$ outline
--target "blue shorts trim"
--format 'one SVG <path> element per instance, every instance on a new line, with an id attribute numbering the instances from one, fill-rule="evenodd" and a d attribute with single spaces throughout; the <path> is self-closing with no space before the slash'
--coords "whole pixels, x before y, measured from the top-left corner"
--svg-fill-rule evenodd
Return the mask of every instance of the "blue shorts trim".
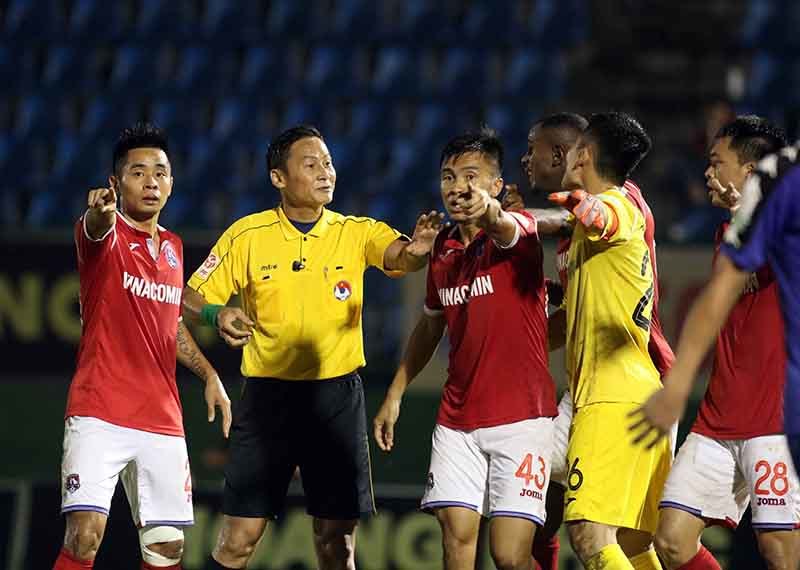
<path id="1" fill-rule="evenodd" d="M 465 502 L 453 501 L 433 501 L 431 502 L 425 503 L 420 506 L 420 509 L 424 511 L 432 510 L 432 509 L 444 507 L 463 507 L 477 512 L 478 510 L 477 505 L 471 504 Z"/>
<path id="2" fill-rule="evenodd" d="M 699 518 L 708 518 L 704 517 L 701 510 L 693 508 L 683 504 L 671 501 L 661 501 L 659 504 L 659 509 L 668 508 L 672 508 L 684 511 L 694 515 Z"/>
<path id="3" fill-rule="evenodd" d="M 540 518 L 534 515 L 528 513 L 513 511 L 506 511 L 501 510 L 497 511 L 492 511 L 489 515 L 490 518 L 497 517 L 521 518 L 524 519 L 529 520 L 540 526 L 544 526 L 544 521 Z"/>
<path id="4" fill-rule="evenodd" d="M 792 531 L 798 528 L 798 524 L 788 523 L 752 523 L 751 525 L 754 530 L 787 530 Z"/>
<path id="5" fill-rule="evenodd" d="M 70 505 L 61 509 L 62 514 L 70 512 L 79 511 L 91 511 L 100 513 L 105 515 L 109 515 L 109 510 L 105 508 L 97 506 L 91 505 Z"/>
<path id="6" fill-rule="evenodd" d="M 155 521 L 146 521 L 147 524 L 144 526 L 190 526 L 194 525 L 194 520 L 175 521 L 161 520 Z"/>

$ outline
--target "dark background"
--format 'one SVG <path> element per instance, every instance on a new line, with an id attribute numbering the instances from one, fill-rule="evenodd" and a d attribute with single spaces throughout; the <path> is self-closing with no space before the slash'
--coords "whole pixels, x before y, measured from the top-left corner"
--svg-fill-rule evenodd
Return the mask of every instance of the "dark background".
<path id="1" fill-rule="evenodd" d="M 438 154 L 448 137 L 484 123 L 499 130 L 507 146 L 505 179 L 525 185 L 518 163 L 531 122 L 545 113 L 567 109 L 584 113 L 618 108 L 635 114 L 653 136 L 654 149 L 635 175 L 655 213 L 660 253 L 706 252 L 721 214 L 707 205 L 703 176 L 707 142 L 719 126 L 737 113 L 754 112 L 769 116 L 796 137 L 800 96 L 800 4 L 790 0 L 507 0 L 382 0 L 245 0 L 0 0 L 0 351 L 0 450 L 0 568 L 49 568 L 61 541 L 58 483 L 64 405 L 79 333 L 72 225 L 84 208 L 87 190 L 104 185 L 111 166 L 111 149 L 119 130 L 137 119 L 151 119 L 169 131 L 176 188 L 160 222 L 185 237 L 187 271 L 198 265 L 222 230 L 237 217 L 275 205 L 278 193 L 267 182 L 263 155 L 272 136 L 299 121 L 319 125 L 332 152 L 338 176 L 334 209 L 347 213 L 374 216 L 408 232 L 420 211 L 438 207 Z M 382 517 L 364 533 L 361 568 L 438 568 L 438 538 L 414 512 L 428 460 L 429 437 L 439 396 L 434 389 L 410 393 L 404 405 L 401 444 L 391 456 L 372 455 Z M 186 567 L 192 569 L 212 544 L 225 446 L 217 425 L 207 425 L 200 383 L 181 371 L 179 375 L 199 512 L 210 522 L 188 537 Z M 402 284 L 370 271 L 364 319 L 368 365 L 364 372 L 371 418 L 390 379 L 406 335 L 405 323 L 417 313 Z M 96 568 L 138 568 L 138 548 L 126 505 L 117 501 Z M 758 568 L 749 527 L 744 523 L 736 535 L 715 529 L 706 534 L 709 545 L 729 568 Z M 207 330 L 197 335 L 236 399 L 239 354 L 222 347 Z M 302 562 L 278 555 L 258 558 L 255 568 L 305 567 Z M 684 307 L 709 270 L 702 264 L 692 287 L 681 281 L 680 306 Z M 290 552 L 292 528 L 277 531 L 270 552 Z M 674 342 L 681 317 L 677 308 L 667 332 Z M 409 547 L 380 540 L 395 540 L 409 529 Z M 297 535 L 300 550 L 312 548 L 304 530 Z M 563 568 L 574 565 L 565 539 Z M 667 264 L 662 279 L 678 266 Z"/>

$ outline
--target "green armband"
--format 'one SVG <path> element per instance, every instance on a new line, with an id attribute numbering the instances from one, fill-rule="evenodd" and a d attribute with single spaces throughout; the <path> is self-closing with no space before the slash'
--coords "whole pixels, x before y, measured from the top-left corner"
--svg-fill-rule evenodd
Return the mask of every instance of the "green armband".
<path id="1" fill-rule="evenodd" d="M 218 314 L 225 305 L 211 304 L 207 304 L 202 307 L 200 315 L 202 320 L 209 325 L 213 327 L 217 327 L 217 318 Z"/>

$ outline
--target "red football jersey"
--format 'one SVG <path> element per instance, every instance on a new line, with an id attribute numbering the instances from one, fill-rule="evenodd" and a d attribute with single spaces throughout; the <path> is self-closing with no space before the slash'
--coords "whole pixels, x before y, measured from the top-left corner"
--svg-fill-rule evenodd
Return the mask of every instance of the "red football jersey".
<path id="1" fill-rule="evenodd" d="M 659 290 L 655 240 L 655 223 L 653 215 L 638 186 L 632 180 L 626 180 L 624 186 L 628 199 L 641 211 L 645 218 L 645 232 L 644 239 L 649 250 L 654 280 L 653 310 L 650 325 L 650 337 L 648 345 L 648 351 L 652 361 L 662 377 L 669 371 L 675 358 L 672 350 L 663 332 L 658 312 Z M 556 264 L 562 286 L 566 291 L 567 285 L 567 256 L 572 239 L 564 238 L 559 240 L 556 251 Z"/>
<path id="2" fill-rule="evenodd" d="M 511 423 L 537 417 L 554 417 L 557 413 L 554 384 L 548 369 L 546 298 L 543 271 L 543 254 L 534 219 L 526 213 L 511 213 L 519 228 L 518 238 L 508 248 L 500 248 L 483 231 L 465 248 L 458 236 L 458 228 L 441 232 L 434 245 L 428 270 L 425 310 L 430 314 L 444 314 L 450 341 L 448 378 L 444 388 L 436 423 L 455 429 L 468 430 Z"/>
<path id="3" fill-rule="evenodd" d="M 731 312 L 717 339 L 711 378 L 692 431 L 717 439 L 747 439 L 760 436 L 783 433 L 783 401 L 786 359 L 783 322 L 779 301 L 777 281 L 769 266 L 764 266 L 749 277 L 745 290 Z M 716 233 L 715 262 L 726 223 Z"/>
<path id="4" fill-rule="evenodd" d="M 82 331 L 77 359 L 77 368 L 69 390 L 66 416 L 91 416 L 117 425 L 168 435 L 183 436 L 182 411 L 176 384 L 176 335 L 180 316 L 183 285 L 182 243 L 179 237 L 159 226 L 160 251 L 151 253 L 153 246 L 149 234 L 134 227 L 118 212 L 114 228 L 100 241 L 91 241 L 85 230 L 83 217 L 76 223 L 75 232 L 78 261 Z"/>

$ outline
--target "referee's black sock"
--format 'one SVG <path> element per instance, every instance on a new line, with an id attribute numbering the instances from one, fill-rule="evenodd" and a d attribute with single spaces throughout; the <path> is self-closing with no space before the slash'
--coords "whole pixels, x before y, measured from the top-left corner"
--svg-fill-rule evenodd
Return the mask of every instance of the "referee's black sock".
<path id="1" fill-rule="evenodd" d="M 236 570 L 231 568 L 230 568 L 221 564 L 214 559 L 212 555 L 209 555 L 208 559 L 204 568 L 204 570 Z"/>

